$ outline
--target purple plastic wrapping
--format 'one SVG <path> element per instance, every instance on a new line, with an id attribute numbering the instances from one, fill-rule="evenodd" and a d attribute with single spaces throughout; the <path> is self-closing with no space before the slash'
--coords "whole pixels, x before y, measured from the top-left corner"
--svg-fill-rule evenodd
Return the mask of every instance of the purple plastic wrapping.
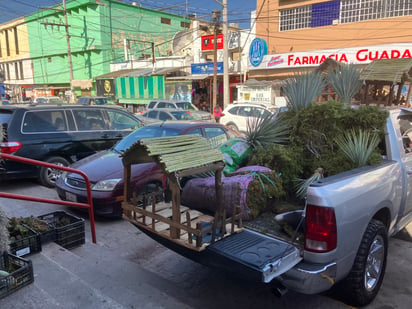
<path id="1" fill-rule="evenodd" d="M 225 176 L 222 180 L 222 197 L 223 199 L 222 204 L 226 211 L 226 216 L 231 216 L 233 212 L 234 206 L 239 206 L 242 213 L 242 219 L 246 221 L 253 219 L 250 213 L 250 210 L 247 204 L 247 190 L 254 177 L 254 175 L 250 173 L 246 174 L 239 174 L 247 171 L 266 172 L 270 172 L 271 170 L 267 168 L 258 166 L 250 166 L 236 170 L 229 178 Z M 205 178 L 195 178 L 188 181 L 183 188 L 181 196 L 181 204 L 193 209 L 202 210 L 216 211 L 217 207 L 215 195 L 215 177 L 209 177 Z"/>

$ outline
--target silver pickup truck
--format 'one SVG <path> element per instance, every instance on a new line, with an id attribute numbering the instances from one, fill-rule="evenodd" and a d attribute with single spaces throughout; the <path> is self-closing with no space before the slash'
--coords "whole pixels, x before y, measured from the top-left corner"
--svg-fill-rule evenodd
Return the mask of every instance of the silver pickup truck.
<path id="1" fill-rule="evenodd" d="M 154 228 L 154 220 L 161 220 L 161 216 L 153 216 L 153 228 L 138 223 L 136 219 L 133 223 L 151 237 L 171 249 L 191 259 L 206 265 L 224 269 L 244 278 L 274 284 L 280 293 L 288 289 L 307 294 L 315 294 L 326 291 L 337 285 L 337 291 L 348 304 L 360 306 L 370 303 L 377 295 L 384 277 L 388 248 L 388 238 L 403 229 L 412 219 L 412 153 L 409 149 L 412 136 L 412 109 L 398 109 L 390 111 L 385 130 L 385 147 L 384 159 L 381 164 L 363 167 L 322 179 L 309 187 L 305 209 L 281 214 L 270 220 L 292 224 L 296 233 L 293 237 L 287 237 L 278 230 L 271 231 L 263 220 L 247 223 L 234 233 L 193 249 L 184 242 L 175 240 Z M 171 229 L 184 226 L 171 223 Z"/>

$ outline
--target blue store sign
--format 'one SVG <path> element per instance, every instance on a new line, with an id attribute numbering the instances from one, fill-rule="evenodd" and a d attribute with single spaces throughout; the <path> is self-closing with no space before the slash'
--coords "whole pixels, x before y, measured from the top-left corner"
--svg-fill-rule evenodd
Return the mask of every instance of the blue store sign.
<path id="1" fill-rule="evenodd" d="M 192 75 L 197 74 L 214 74 L 214 63 L 212 62 L 206 62 L 204 63 L 199 63 L 191 64 L 191 73 Z M 217 73 L 223 73 L 223 62 L 217 62 Z"/>
<path id="2" fill-rule="evenodd" d="M 252 42 L 250 46 L 249 53 L 249 58 L 250 62 L 254 67 L 259 66 L 263 59 L 264 55 L 268 54 L 267 53 L 267 45 L 265 40 L 259 38 L 255 38 Z"/>

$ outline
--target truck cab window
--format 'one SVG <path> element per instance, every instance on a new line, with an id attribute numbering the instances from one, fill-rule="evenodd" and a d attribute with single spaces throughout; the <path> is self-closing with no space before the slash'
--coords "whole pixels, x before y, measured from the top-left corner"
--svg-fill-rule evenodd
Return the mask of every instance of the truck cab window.
<path id="1" fill-rule="evenodd" d="M 399 126 L 405 153 L 411 153 L 412 151 L 412 115 L 401 115 L 403 116 L 399 116 Z"/>

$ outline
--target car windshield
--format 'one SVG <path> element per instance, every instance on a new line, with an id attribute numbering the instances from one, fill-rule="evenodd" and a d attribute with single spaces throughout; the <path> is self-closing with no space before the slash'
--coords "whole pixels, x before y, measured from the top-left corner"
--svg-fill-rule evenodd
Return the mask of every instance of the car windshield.
<path id="1" fill-rule="evenodd" d="M 62 104 L 64 103 L 61 99 L 57 98 L 53 98 L 49 100 L 49 103 L 54 104 Z"/>
<path id="2" fill-rule="evenodd" d="M 178 108 L 188 110 L 198 110 L 198 108 L 196 106 L 189 102 L 177 102 L 176 105 Z"/>
<path id="3" fill-rule="evenodd" d="M 141 139 L 146 138 L 152 138 L 170 136 L 176 136 L 181 133 L 182 129 L 171 128 L 167 128 L 159 126 L 145 126 L 138 129 L 127 136 L 116 144 L 113 148 L 113 150 L 120 153 L 131 147 L 135 143 Z"/>
<path id="4" fill-rule="evenodd" d="M 95 100 L 94 100 L 96 105 L 102 105 L 107 104 L 107 100 L 104 98 L 95 98 Z"/>
<path id="5" fill-rule="evenodd" d="M 174 116 L 176 120 L 196 120 L 196 119 L 193 115 L 186 111 L 171 111 L 170 113 Z"/>

